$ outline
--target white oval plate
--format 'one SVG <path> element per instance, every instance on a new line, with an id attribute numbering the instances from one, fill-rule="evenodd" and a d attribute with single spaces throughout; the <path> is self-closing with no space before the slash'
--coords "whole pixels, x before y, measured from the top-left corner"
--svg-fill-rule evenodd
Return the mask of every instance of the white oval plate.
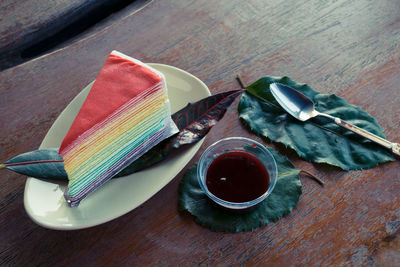
<path id="1" fill-rule="evenodd" d="M 39 179 L 28 177 L 26 182 L 24 196 L 24 206 L 30 218 L 39 225 L 51 229 L 66 230 L 81 229 L 101 224 L 121 216 L 137 207 L 154 195 L 176 176 L 197 152 L 203 141 L 202 140 L 193 145 L 189 146 L 152 167 L 131 175 L 111 180 L 83 200 L 78 207 L 71 208 L 67 205 L 63 195 L 67 183 Z M 187 72 L 171 66 L 160 64 L 148 64 L 164 74 L 166 78 L 168 93 L 173 113 L 181 109 L 190 102 L 195 102 L 210 95 L 210 91 L 202 81 Z M 59 147 L 62 141 L 85 99 L 93 83 L 91 83 L 78 94 L 59 116 L 50 129 L 39 148 Z"/>

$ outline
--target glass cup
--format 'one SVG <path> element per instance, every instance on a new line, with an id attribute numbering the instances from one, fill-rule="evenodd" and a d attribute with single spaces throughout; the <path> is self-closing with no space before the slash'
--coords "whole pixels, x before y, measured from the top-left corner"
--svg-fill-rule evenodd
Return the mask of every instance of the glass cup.
<path id="1" fill-rule="evenodd" d="M 242 137 L 230 137 L 217 141 L 206 149 L 201 156 L 198 164 L 197 173 L 197 177 L 201 188 L 210 199 L 220 206 L 229 210 L 244 211 L 250 210 L 265 199 L 270 195 L 276 183 L 277 177 L 277 165 L 273 156 L 262 144 L 250 139 Z M 268 173 L 269 179 L 269 184 L 267 190 L 260 196 L 247 202 L 232 202 L 220 198 L 211 193 L 206 184 L 207 174 L 208 169 L 213 161 L 222 154 L 232 151 L 245 151 L 255 156 L 260 160 Z"/>

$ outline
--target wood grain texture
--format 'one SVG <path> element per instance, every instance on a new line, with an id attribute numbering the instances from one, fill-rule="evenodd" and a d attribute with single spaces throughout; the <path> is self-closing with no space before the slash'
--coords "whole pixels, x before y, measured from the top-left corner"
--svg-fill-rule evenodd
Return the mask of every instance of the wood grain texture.
<path id="1" fill-rule="evenodd" d="M 346 172 L 323 164 L 312 164 L 299 159 L 293 151 L 272 144 L 252 134 L 239 122 L 236 112 L 238 98 L 228 110 L 225 116 L 209 133 L 201 149 L 185 169 L 168 185 L 143 205 L 127 214 L 108 223 L 85 230 L 65 232 L 48 230 L 35 225 L 27 216 L 23 207 L 24 176 L 1 170 L 0 189 L 0 265 L 120 265 L 244 265 L 299 266 L 400 266 L 400 160 L 366 170 Z M 376 1 L 312 0 L 308 1 L 282 0 L 268 1 L 256 0 L 190 1 L 165 0 L 155 1 L 137 13 L 117 20 L 109 27 L 95 31 L 88 37 L 67 47 L 0 73 L 0 163 L 18 154 L 36 149 L 55 119 L 76 94 L 95 78 L 110 51 L 115 49 L 147 62 L 165 63 L 184 69 L 202 79 L 209 87 L 213 94 L 239 88 L 234 76 L 239 72 L 245 83 L 250 83 L 265 75 L 281 76 L 286 75 L 299 82 L 307 83 L 314 89 L 324 93 L 334 93 L 367 111 L 380 122 L 389 140 L 400 142 L 400 117 L 398 112 L 400 93 L 400 1 Z M 213 142 L 227 136 L 246 136 L 272 146 L 288 156 L 297 167 L 311 172 L 326 182 L 324 187 L 302 175 L 303 192 L 298 206 L 285 218 L 253 231 L 233 234 L 213 232 L 196 224 L 191 216 L 178 212 L 178 186 L 186 168 L 198 161 L 200 153 Z"/>
<path id="2" fill-rule="evenodd" d="M 115 0 L 111 1 L 107 0 L 45 0 L 31 1 L 21 0 L 19 1 L 4 1 L 0 2 L 0 71 L 30 60 L 31 59 L 84 38 L 92 31 L 109 26 L 112 21 L 141 8 L 152 0 Z"/>

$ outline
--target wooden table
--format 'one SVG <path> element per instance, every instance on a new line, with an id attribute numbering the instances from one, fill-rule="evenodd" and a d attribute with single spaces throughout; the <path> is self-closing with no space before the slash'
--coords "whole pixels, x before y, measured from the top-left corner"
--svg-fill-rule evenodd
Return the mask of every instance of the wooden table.
<path id="1" fill-rule="evenodd" d="M 59 114 L 80 90 L 96 77 L 107 55 L 114 49 L 148 62 L 157 62 L 172 65 L 194 74 L 206 83 L 213 94 L 239 88 L 234 76 L 239 72 L 245 83 L 250 83 L 265 75 L 280 76 L 286 75 L 297 81 L 306 83 L 322 93 L 334 93 L 363 108 L 378 120 L 389 140 L 400 142 L 400 2 L 391 0 L 375 1 L 304 1 L 288 0 L 284 1 L 238 0 L 208 1 L 155 0 L 139 12 L 115 18 L 111 26 L 93 30 L 92 34 L 64 48 L 2 71 L 0 75 L 0 163 L 20 153 L 37 149 L 46 133 Z M 326 182 L 324 188 L 302 175 L 303 192 L 298 205 L 289 215 L 276 222 L 250 232 L 232 233 L 217 233 L 198 225 L 191 216 L 178 212 L 178 185 L 186 169 L 198 161 L 200 153 L 213 142 L 227 136 L 246 136 L 274 147 L 274 145 L 248 132 L 238 119 L 236 100 L 219 123 L 211 130 L 200 150 L 188 165 L 162 190 L 138 208 L 115 220 L 89 229 L 73 231 L 59 231 L 44 229 L 29 220 L 23 206 L 25 177 L 2 169 L 0 183 L 0 265 L 121 265 L 217 265 L 330 266 L 334 265 L 359 266 L 400 265 L 400 165 L 399 160 L 362 171 L 345 171 L 322 164 L 311 164 L 301 159 L 292 151 L 283 151 L 296 166 L 311 172 Z"/>

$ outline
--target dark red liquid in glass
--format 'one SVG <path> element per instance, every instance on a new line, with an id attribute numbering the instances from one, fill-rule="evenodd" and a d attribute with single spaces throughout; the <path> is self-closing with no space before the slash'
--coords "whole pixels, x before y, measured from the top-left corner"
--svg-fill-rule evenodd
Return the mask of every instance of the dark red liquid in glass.
<path id="1" fill-rule="evenodd" d="M 209 191 L 214 195 L 221 199 L 232 202 L 245 202 L 253 200 L 264 194 L 268 190 L 269 184 L 269 175 L 263 163 L 254 155 L 246 151 L 234 150 L 218 156 L 210 165 L 207 171 L 206 178 L 206 184 Z"/>

